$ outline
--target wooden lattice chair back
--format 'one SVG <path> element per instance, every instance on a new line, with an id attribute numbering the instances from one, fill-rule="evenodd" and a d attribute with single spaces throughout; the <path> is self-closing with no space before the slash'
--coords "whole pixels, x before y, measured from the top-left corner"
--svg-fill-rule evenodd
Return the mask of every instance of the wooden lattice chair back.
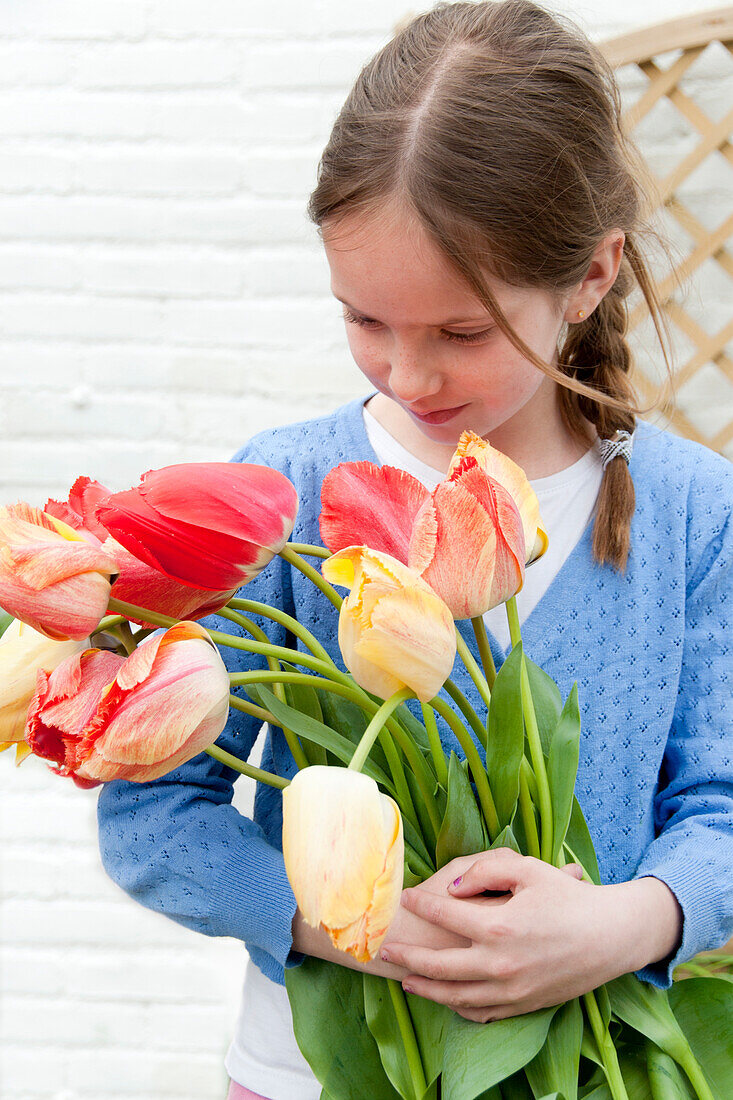
<path id="1" fill-rule="evenodd" d="M 655 285 L 668 322 L 674 350 L 674 398 L 664 390 L 659 348 L 654 346 L 648 311 L 642 298 L 630 302 L 629 327 L 636 360 L 634 383 L 644 405 L 662 394 L 661 413 L 671 429 L 733 458 L 733 253 L 727 245 L 733 230 L 733 107 L 733 6 L 651 26 L 601 43 L 602 50 L 616 71 L 624 105 L 624 126 L 640 150 L 649 170 L 658 228 L 672 243 L 675 269 L 659 275 Z"/>

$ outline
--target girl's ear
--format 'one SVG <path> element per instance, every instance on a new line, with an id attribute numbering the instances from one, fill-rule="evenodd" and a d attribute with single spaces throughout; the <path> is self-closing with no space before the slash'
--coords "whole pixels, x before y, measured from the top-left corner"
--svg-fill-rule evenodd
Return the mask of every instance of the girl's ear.
<path id="1" fill-rule="evenodd" d="M 608 233 L 594 251 L 585 277 L 572 293 L 568 301 L 564 317 L 566 323 L 579 323 L 589 316 L 615 283 L 623 255 L 625 240 L 625 233 L 619 229 Z"/>

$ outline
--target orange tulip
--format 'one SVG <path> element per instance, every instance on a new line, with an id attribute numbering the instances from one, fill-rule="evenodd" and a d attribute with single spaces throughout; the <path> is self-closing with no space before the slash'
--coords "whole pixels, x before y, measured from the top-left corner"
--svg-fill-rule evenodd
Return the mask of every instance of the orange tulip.
<path id="1" fill-rule="evenodd" d="M 436 592 L 412 570 L 396 559 L 363 546 L 344 548 L 323 562 L 322 573 L 331 583 L 350 588 L 350 593 L 342 603 L 339 620 L 339 643 L 344 662 L 358 684 L 366 690 L 384 699 L 406 686 L 424 703 L 436 695 L 449 675 L 454 663 L 456 650 L 456 632 L 450 610 Z"/>
<path id="2" fill-rule="evenodd" d="M 78 641 L 71 640 L 57 641 L 51 640 L 17 619 L 12 621 L 0 638 L 0 751 L 16 746 L 16 763 L 20 763 L 31 751 L 25 740 L 25 729 L 27 712 L 35 692 L 37 673 L 40 668 L 49 673 L 64 660 L 85 648 L 88 640 Z"/>
<path id="3" fill-rule="evenodd" d="M 110 593 L 111 579 L 118 571 L 115 560 L 92 534 L 76 532 L 64 522 L 24 503 L 0 509 L 0 607 L 51 639 L 84 639 L 95 629 L 106 611 Z"/>
<path id="4" fill-rule="evenodd" d="M 473 457 L 488 476 L 504 487 L 514 500 L 522 520 L 524 534 L 526 557 L 525 564 L 529 565 L 543 555 L 548 545 L 548 536 L 542 525 L 537 498 L 522 468 L 475 433 L 471 431 L 463 431 L 448 473 L 453 473 L 464 457 Z"/>
<path id="5" fill-rule="evenodd" d="M 334 945 L 363 963 L 375 956 L 399 907 L 404 875 L 404 847 L 401 815 L 394 801 L 381 793 L 373 779 L 350 769 L 313 765 L 298 772 L 283 793 L 283 851 L 286 871 L 303 918 L 311 927 L 323 927 Z"/>
<path id="6" fill-rule="evenodd" d="M 223 661 L 204 629 L 193 622 L 182 622 L 139 646 L 126 660 L 112 653 L 90 649 L 61 663 L 50 676 L 39 672 L 37 689 L 29 711 L 25 737 L 33 752 L 57 763 L 60 774 L 69 775 L 90 785 L 115 779 L 142 782 L 159 778 L 195 756 L 212 744 L 223 730 L 228 712 L 229 680 Z"/>

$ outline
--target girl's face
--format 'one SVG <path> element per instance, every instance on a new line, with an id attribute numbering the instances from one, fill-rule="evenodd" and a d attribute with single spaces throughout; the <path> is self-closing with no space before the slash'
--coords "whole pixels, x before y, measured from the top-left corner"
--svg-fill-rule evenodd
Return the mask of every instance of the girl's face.
<path id="1" fill-rule="evenodd" d="M 542 428 L 555 421 L 554 402 L 556 384 L 519 353 L 470 290 L 455 274 L 417 221 L 398 215 L 371 217 L 355 214 L 344 217 L 337 225 L 322 228 L 334 295 L 342 302 L 349 347 L 358 366 L 374 387 L 404 410 L 421 433 L 435 443 L 453 446 L 464 429 L 469 428 L 500 446 L 500 439 Z M 514 329 L 540 357 L 553 363 L 564 310 L 545 291 L 512 287 L 490 279 L 491 288 Z"/>

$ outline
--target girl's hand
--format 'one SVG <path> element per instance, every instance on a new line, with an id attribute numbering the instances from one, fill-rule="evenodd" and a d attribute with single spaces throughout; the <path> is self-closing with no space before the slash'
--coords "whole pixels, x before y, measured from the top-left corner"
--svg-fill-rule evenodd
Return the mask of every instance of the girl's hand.
<path id="1" fill-rule="evenodd" d="M 682 914 L 674 895 L 662 881 L 649 877 L 611 886 L 599 886 L 579 880 L 576 866 L 558 869 L 534 858 L 519 855 L 509 849 L 499 849 L 455 860 L 419 887 L 404 891 L 401 905 L 423 920 L 471 939 L 470 947 L 432 948 L 391 938 L 391 928 L 382 950 L 382 958 L 409 971 L 402 984 L 407 991 L 450 1006 L 466 1018 L 482 1023 L 524 1013 L 572 999 L 621 974 L 631 972 L 671 954 L 681 935 Z M 481 898 L 486 890 L 507 892 L 501 898 Z"/>

